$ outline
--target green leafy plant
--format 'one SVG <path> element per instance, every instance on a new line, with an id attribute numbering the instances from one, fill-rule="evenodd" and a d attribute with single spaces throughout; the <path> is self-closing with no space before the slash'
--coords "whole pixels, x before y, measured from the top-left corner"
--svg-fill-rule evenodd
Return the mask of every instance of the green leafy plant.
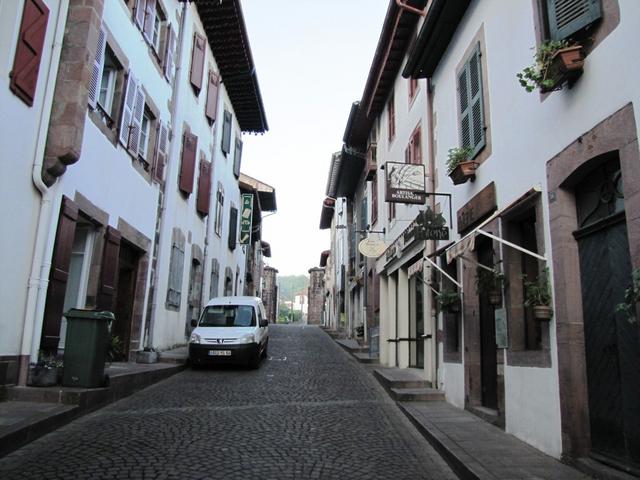
<path id="1" fill-rule="evenodd" d="M 545 267 L 540 275 L 533 281 L 524 281 L 524 296 L 525 298 L 524 305 L 528 307 L 531 306 L 550 306 L 552 298 L 549 277 L 549 272 L 548 267 Z"/>
<path id="2" fill-rule="evenodd" d="M 53 354 L 46 354 L 41 350 L 38 355 L 38 359 L 37 363 L 31 365 L 40 369 L 48 369 L 59 368 L 63 367 L 63 361 Z"/>
<path id="3" fill-rule="evenodd" d="M 470 147 L 457 147 L 448 150 L 448 157 L 446 162 L 447 170 L 447 174 L 451 174 L 459 164 L 463 162 L 468 161 L 474 149 Z"/>
<path id="4" fill-rule="evenodd" d="M 112 362 L 117 361 L 123 360 L 125 355 L 124 343 L 120 337 L 116 335 L 111 335 L 110 342 L 108 347 L 107 354 L 108 360 Z"/>
<path id="5" fill-rule="evenodd" d="M 524 68 L 520 73 L 516 74 L 520 84 L 527 92 L 531 92 L 537 88 L 542 90 L 554 88 L 555 80 L 549 71 L 552 63 L 553 56 L 557 51 L 570 46 L 569 42 L 565 40 L 547 40 L 540 45 L 534 57 L 535 61 L 533 65 Z"/>
<path id="6" fill-rule="evenodd" d="M 479 292 L 502 291 L 502 286 L 505 280 L 505 277 L 496 264 L 491 271 L 485 268 L 477 267 L 475 280 L 476 284 L 476 288 Z"/>
<path id="7" fill-rule="evenodd" d="M 444 289 L 436 294 L 436 299 L 438 303 L 442 309 L 449 309 L 454 306 L 460 303 L 461 298 L 459 293 L 454 290 Z"/>
<path id="8" fill-rule="evenodd" d="M 625 291 L 624 302 L 617 304 L 615 310 L 617 312 L 621 312 L 625 314 L 630 322 L 633 323 L 636 321 L 636 304 L 640 303 L 640 269 L 635 269 L 632 273 L 632 281 Z"/>

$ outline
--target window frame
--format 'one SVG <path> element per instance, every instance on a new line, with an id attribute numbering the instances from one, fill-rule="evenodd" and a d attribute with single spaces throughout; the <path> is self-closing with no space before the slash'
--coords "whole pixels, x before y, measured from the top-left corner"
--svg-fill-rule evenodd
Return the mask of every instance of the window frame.
<path id="1" fill-rule="evenodd" d="M 222 236 L 222 231 L 224 216 L 223 217 L 224 209 L 224 189 L 221 183 L 219 181 L 217 186 L 216 201 L 216 215 L 214 229 L 216 235 L 221 238 Z"/>

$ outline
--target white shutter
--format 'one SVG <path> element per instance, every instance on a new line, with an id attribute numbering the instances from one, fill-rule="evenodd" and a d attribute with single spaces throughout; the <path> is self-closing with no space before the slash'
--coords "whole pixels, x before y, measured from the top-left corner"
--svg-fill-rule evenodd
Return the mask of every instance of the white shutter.
<path id="1" fill-rule="evenodd" d="M 135 22 L 142 31 L 144 27 L 145 13 L 145 0 L 136 0 L 134 12 L 134 16 Z"/>
<path id="2" fill-rule="evenodd" d="M 168 153 L 168 125 L 160 120 L 158 121 L 157 138 L 157 143 L 155 162 L 153 172 L 153 177 L 160 183 L 162 183 L 164 179 L 164 170 Z"/>
<path id="3" fill-rule="evenodd" d="M 167 29 L 166 53 L 165 54 L 164 71 L 165 77 L 169 82 L 173 82 L 174 70 L 175 66 L 174 64 L 176 44 L 176 37 L 173 29 L 170 24 Z"/>
<path id="4" fill-rule="evenodd" d="M 106 35 L 104 30 L 100 28 L 97 41 L 96 50 L 92 67 L 91 77 L 89 87 L 89 93 L 88 102 L 91 107 L 95 109 L 99 96 L 103 70 L 105 57 Z"/>
<path id="5" fill-rule="evenodd" d="M 129 143 L 129 132 L 133 119 L 133 112 L 135 104 L 137 82 L 131 71 L 130 71 L 127 77 L 126 89 L 124 93 L 124 98 L 121 119 L 119 139 L 122 145 L 127 147 Z"/>
<path id="6" fill-rule="evenodd" d="M 131 130 L 129 137 L 128 149 L 134 154 L 145 153 L 138 150 L 139 148 L 140 135 L 144 113 L 145 101 L 146 98 L 141 84 L 137 82 L 136 88 Z"/>
<path id="7" fill-rule="evenodd" d="M 153 42 L 153 35 L 154 27 L 156 12 L 156 0 L 147 0 L 145 9 L 145 13 L 143 33 L 148 42 L 151 43 Z"/>

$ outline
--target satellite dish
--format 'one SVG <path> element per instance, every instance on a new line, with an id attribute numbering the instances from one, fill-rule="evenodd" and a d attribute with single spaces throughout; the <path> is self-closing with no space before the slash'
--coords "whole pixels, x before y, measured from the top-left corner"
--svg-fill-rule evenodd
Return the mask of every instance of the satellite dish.
<path id="1" fill-rule="evenodd" d="M 384 253 L 387 248 L 387 246 L 383 240 L 379 238 L 368 237 L 359 242 L 358 247 L 359 252 L 366 257 L 371 258 L 376 258 L 380 256 Z"/>

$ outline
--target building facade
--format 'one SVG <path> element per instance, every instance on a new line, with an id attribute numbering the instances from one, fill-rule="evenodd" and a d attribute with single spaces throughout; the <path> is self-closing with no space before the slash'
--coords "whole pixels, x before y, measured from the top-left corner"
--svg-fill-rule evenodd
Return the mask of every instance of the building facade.
<path id="1" fill-rule="evenodd" d="M 324 294 L 325 290 L 324 285 L 324 268 L 315 267 L 308 270 L 310 278 L 309 280 L 308 297 L 309 301 L 308 310 L 308 324 L 313 325 L 322 325 L 324 306 Z"/>

